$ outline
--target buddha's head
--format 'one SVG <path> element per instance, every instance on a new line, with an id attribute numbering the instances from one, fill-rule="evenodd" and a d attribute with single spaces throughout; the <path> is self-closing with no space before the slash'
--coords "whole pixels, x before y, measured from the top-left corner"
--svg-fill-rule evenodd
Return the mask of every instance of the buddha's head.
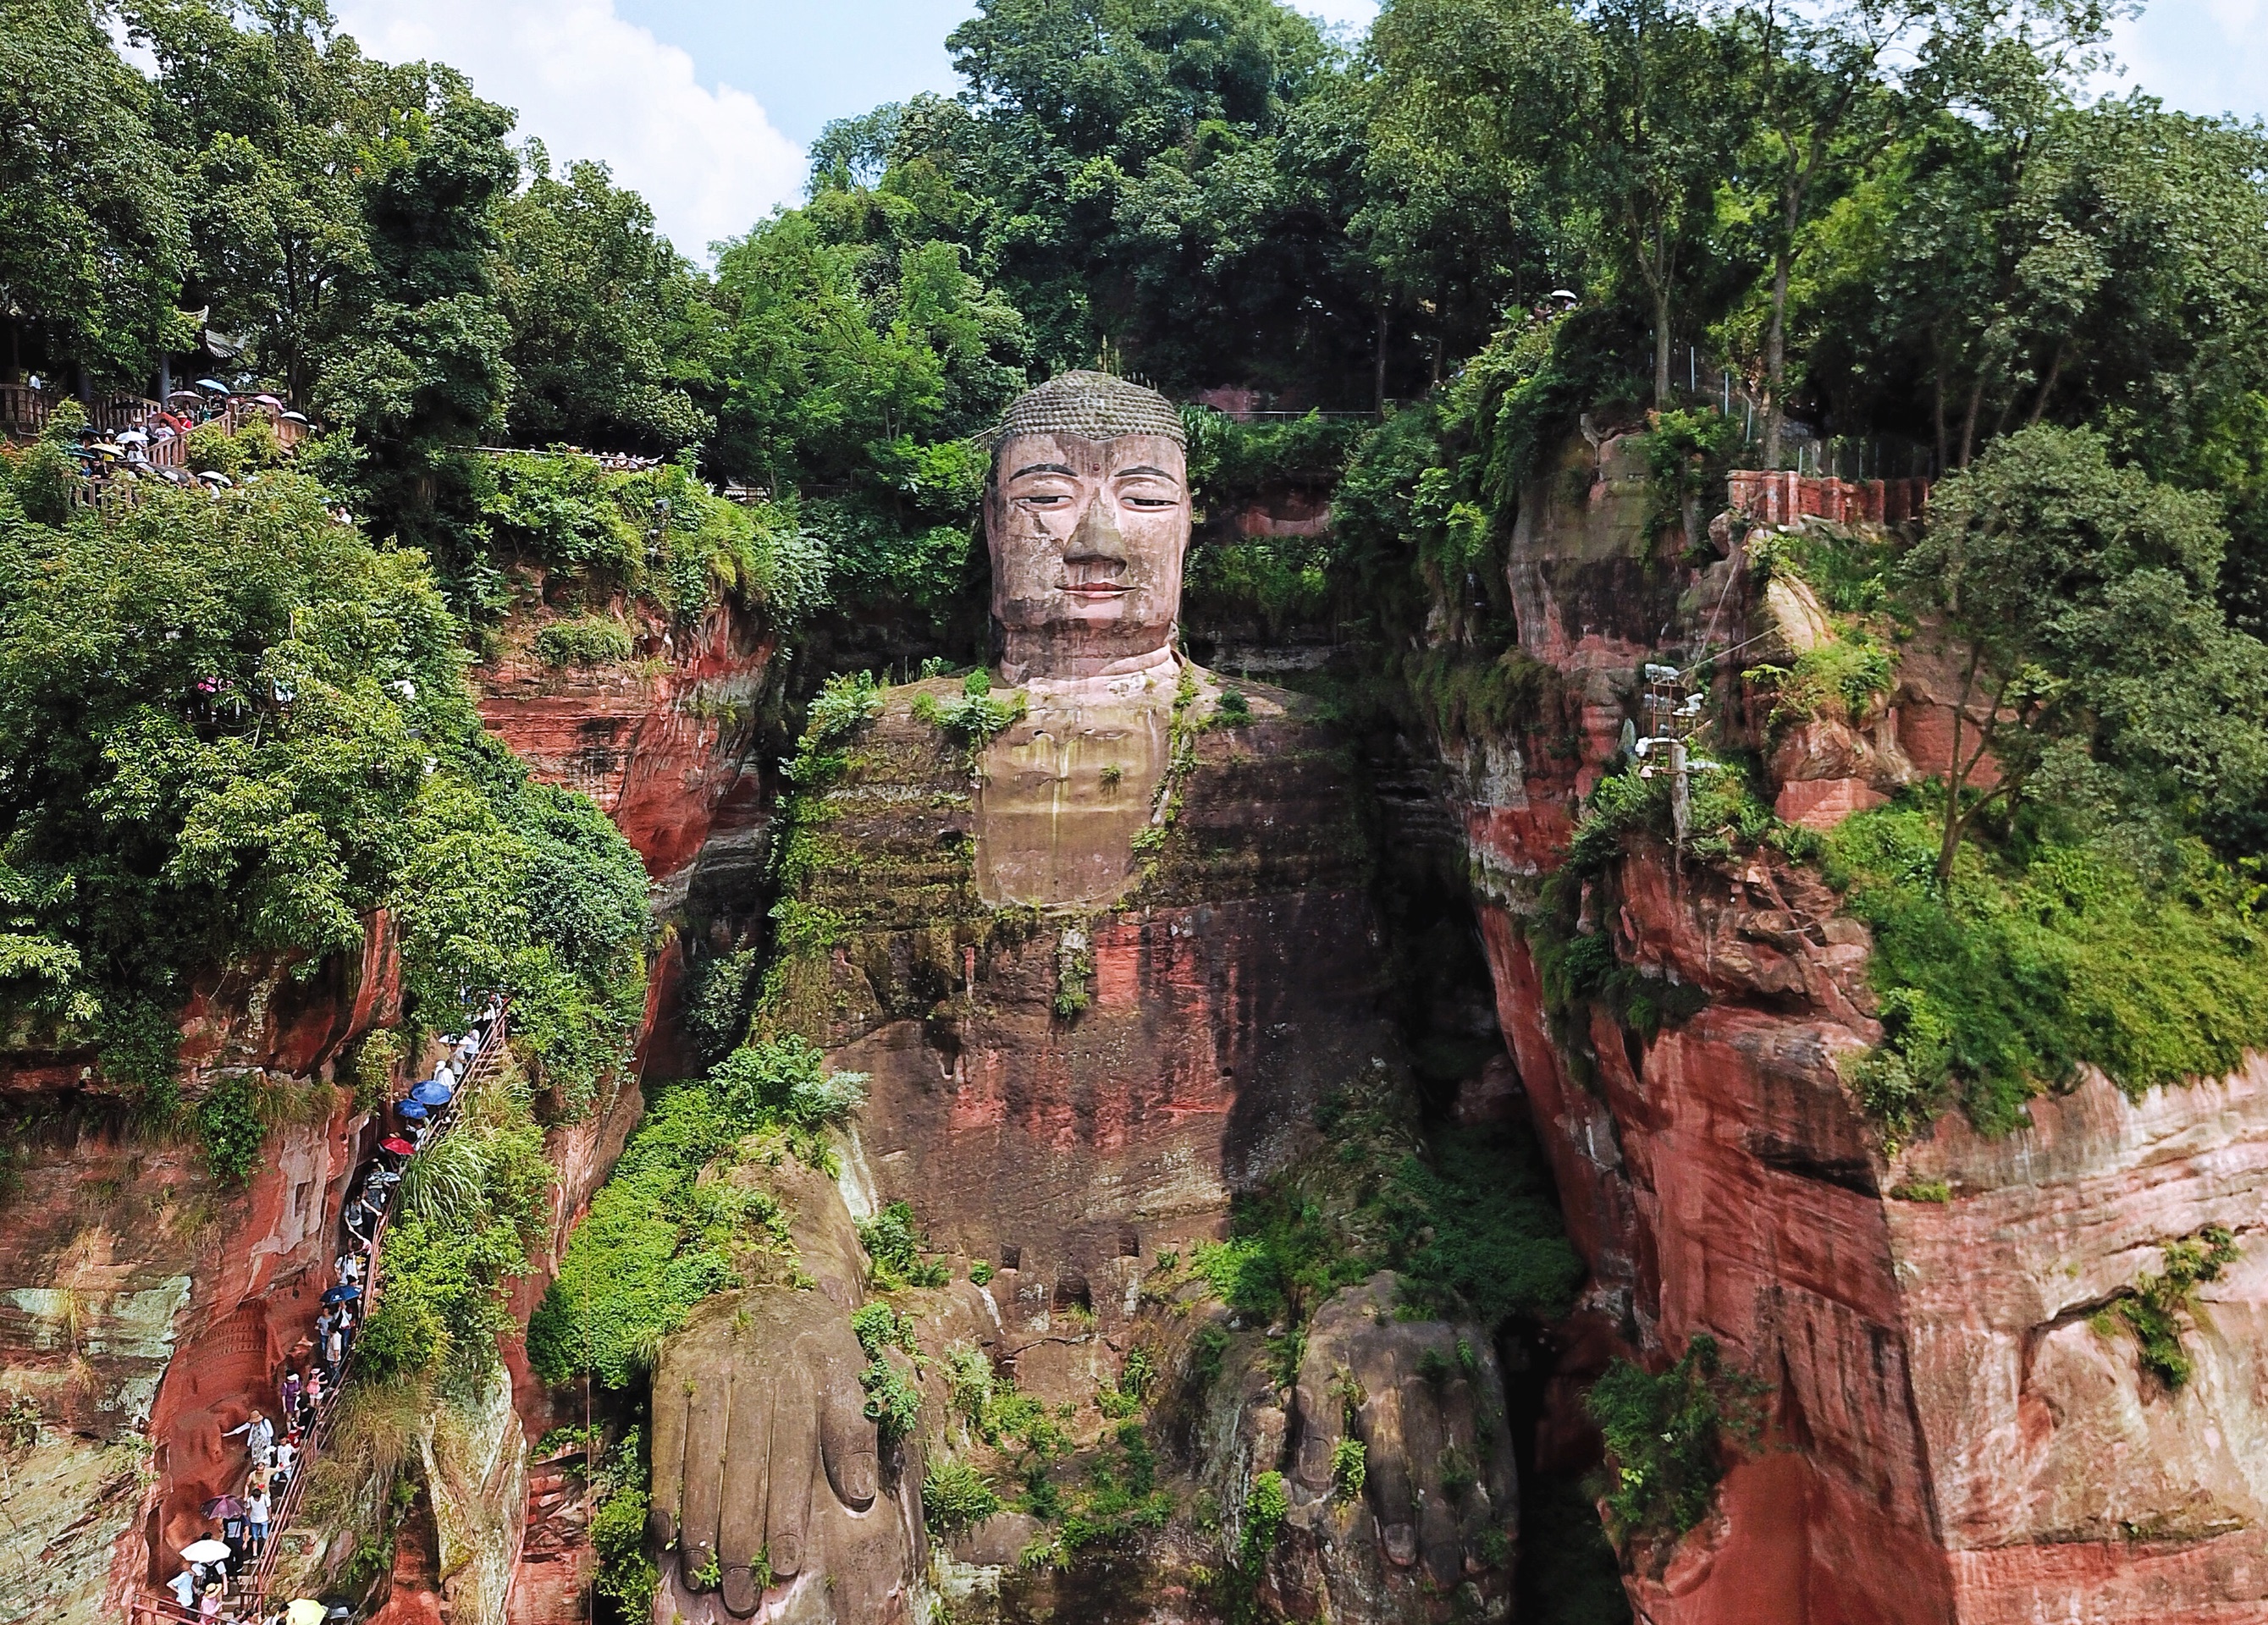
<path id="1" fill-rule="evenodd" d="M 1089 677 L 1138 670 L 1163 658 L 1172 647 L 1191 518 L 1182 425 L 1174 407 L 1157 392 L 1106 374 L 1073 371 L 1028 391 L 1010 407 L 996 435 L 993 469 L 986 496 L 985 523 L 993 570 L 993 608 L 1005 636 L 1004 673 L 1011 680 Z"/>

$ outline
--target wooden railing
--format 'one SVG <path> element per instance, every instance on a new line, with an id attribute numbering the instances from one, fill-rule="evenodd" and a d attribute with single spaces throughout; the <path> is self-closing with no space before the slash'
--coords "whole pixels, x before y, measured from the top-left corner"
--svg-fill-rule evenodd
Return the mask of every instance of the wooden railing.
<path id="1" fill-rule="evenodd" d="M 56 405 L 72 397 L 58 392 L 32 389 L 27 386 L 0 383 L 0 436 L 20 442 L 38 438 Z M 243 398 L 224 398 L 222 404 L 186 414 L 198 423 L 215 422 L 232 433 L 255 418 L 267 421 L 287 449 L 294 447 L 312 431 L 309 425 L 283 416 L 281 409 Z M 107 437 L 142 426 L 165 408 L 154 400 L 115 393 L 97 399 L 86 410 L 88 426 Z M 159 461 L 153 445 L 151 460 Z M 180 461 L 177 451 L 172 460 Z"/>
<path id="2" fill-rule="evenodd" d="M 329 1438 L 346 1386 L 343 1370 L 337 1383 L 327 1387 L 314 1422 L 301 1442 L 298 1455 L 281 1497 L 272 1505 L 268 1537 L 249 1573 L 236 1582 L 225 1610 L 247 1620 L 257 1620 L 265 1607 L 281 1546 L 280 1538 L 298 1513 L 324 1443 Z M 507 998 L 456 1087 L 450 1102 L 439 1111 L 414 1158 L 446 1136 L 455 1126 L 460 1107 L 476 1082 L 495 1073 L 504 1062 L 511 1004 Z M 383 1287 L 382 1254 L 385 1239 L 400 1201 L 399 1185 L 372 1232 L 358 1326 L 364 1328 L 380 1303 Z M 198 1614 L 182 1608 L 168 1595 L 144 1590 L 129 1599 L 129 1625 L 204 1625 Z"/>

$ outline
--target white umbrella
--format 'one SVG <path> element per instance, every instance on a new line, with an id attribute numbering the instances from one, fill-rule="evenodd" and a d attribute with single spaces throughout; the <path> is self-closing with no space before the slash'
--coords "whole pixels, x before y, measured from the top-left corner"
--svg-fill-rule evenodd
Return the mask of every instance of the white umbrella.
<path id="1" fill-rule="evenodd" d="M 219 1540 L 206 1538 L 198 1540 L 182 1548 L 180 1555 L 192 1563 L 225 1561 L 232 1556 L 231 1548 Z"/>

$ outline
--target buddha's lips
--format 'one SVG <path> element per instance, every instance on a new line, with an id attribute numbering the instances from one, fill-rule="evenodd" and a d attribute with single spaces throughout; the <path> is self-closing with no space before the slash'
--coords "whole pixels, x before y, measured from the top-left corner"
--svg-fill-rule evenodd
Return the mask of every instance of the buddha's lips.
<path id="1" fill-rule="evenodd" d="M 1110 582 L 1086 582 L 1067 585 L 1063 590 L 1069 595 L 1081 598 L 1101 599 L 1123 597 L 1133 590 L 1127 585 Z"/>

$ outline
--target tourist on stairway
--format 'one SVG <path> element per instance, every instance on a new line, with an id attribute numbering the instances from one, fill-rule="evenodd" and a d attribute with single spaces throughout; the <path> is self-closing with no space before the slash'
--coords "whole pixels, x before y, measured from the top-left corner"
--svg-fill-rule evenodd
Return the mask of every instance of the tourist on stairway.
<path id="1" fill-rule="evenodd" d="M 264 1465 L 269 1457 L 275 1437 L 273 1424 L 256 1408 L 246 1423 L 224 1433 L 224 1438 L 243 1434 L 253 1461 L 256 1465 Z"/>
<path id="2" fill-rule="evenodd" d="M 254 1493 L 247 1498 L 245 1526 L 251 1555 L 256 1560 L 261 1553 L 268 1539 L 270 1503 L 265 1489 L 255 1488 Z"/>

